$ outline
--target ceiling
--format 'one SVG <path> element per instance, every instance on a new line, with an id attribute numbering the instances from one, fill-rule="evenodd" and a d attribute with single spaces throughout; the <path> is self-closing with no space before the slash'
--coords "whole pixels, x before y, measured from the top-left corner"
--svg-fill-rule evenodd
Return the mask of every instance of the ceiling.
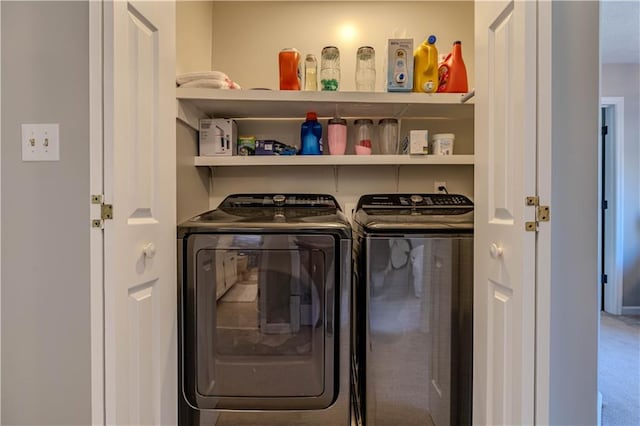
<path id="1" fill-rule="evenodd" d="M 602 63 L 640 63 L 640 0 L 604 0 L 601 2 L 600 23 L 600 37 L 601 57 Z"/>

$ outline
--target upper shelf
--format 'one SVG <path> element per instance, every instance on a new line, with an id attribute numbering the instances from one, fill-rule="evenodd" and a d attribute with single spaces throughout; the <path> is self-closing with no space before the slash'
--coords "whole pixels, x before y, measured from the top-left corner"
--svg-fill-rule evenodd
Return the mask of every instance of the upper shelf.
<path id="1" fill-rule="evenodd" d="M 186 101 L 201 112 L 210 117 L 227 118 L 291 118 L 300 119 L 308 111 L 314 111 L 321 117 L 360 117 L 375 118 L 382 117 L 448 119 L 464 119 L 473 117 L 473 104 L 468 101 L 464 104 L 465 94 L 444 94 L 368 92 L 320 92 L 265 90 L 228 90 L 193 88 L 177 88 L 176 93 L 178 101 Z"/>
<path id="2" fill-rule="evenodd" d="M 195 157 L 194 164 L 198 166 L 223 167 L 252 166 L 326 166 L 387 165 L 474 165 L 474 155 L 351 155 L 295 155 L 293 156 L 203 156 Z"/>

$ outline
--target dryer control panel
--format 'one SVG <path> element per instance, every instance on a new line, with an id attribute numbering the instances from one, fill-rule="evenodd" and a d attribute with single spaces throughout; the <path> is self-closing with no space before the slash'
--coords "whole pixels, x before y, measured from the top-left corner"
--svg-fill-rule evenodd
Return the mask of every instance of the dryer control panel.
<path id="1" fill-rule="evenodd" d="M 274 207 L 297 208 L 318 208 L 335 209 L 340 210 L 340 206 L 333 196 L 325 194 L 296 194 L 284 193 L 280 194 L 274 193 L 261 193 L 257 194 L 236 194 L 228 196 L 221 204 L 219 208 L 267 208 Z"/>

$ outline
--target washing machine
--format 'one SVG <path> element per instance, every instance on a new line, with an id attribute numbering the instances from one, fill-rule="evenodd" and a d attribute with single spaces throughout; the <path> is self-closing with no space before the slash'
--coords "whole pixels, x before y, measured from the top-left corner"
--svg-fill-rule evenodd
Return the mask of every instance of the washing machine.
<path id="1" fill-rule="evenodd" d="M 472 379 L 473 247 L 473 204 L 466 196 L 454 194 L 371 194 L 360 197 L 354 216 L 354 291 L 356 318 L 354 322 L 353 345 L 355 349 L 354 394 L 357 410 L 366 425 L 471 425 Z"/>
<path id="2" fill-rule="evenodd" d="M 351 227 L 334 196 L 319 194 L 239 194 L 229 196 L 215 209 L 194 218 L 178 226 L 179 277 L 179 424 L 188 426 L 211 425 L 349 425 L 351 420 L 350 400 Z"/>

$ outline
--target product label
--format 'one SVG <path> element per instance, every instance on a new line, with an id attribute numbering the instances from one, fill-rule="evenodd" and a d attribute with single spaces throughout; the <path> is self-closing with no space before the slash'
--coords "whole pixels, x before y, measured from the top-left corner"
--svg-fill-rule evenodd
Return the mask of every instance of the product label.
<path id="1" fill-rule="evenodd" d="M 448 65 L 444 64 L 439 67 L 439 84 L 438 91 L 440 92 L 446 90 L 447 84 L 449 78 L 450 72 Z"/>

